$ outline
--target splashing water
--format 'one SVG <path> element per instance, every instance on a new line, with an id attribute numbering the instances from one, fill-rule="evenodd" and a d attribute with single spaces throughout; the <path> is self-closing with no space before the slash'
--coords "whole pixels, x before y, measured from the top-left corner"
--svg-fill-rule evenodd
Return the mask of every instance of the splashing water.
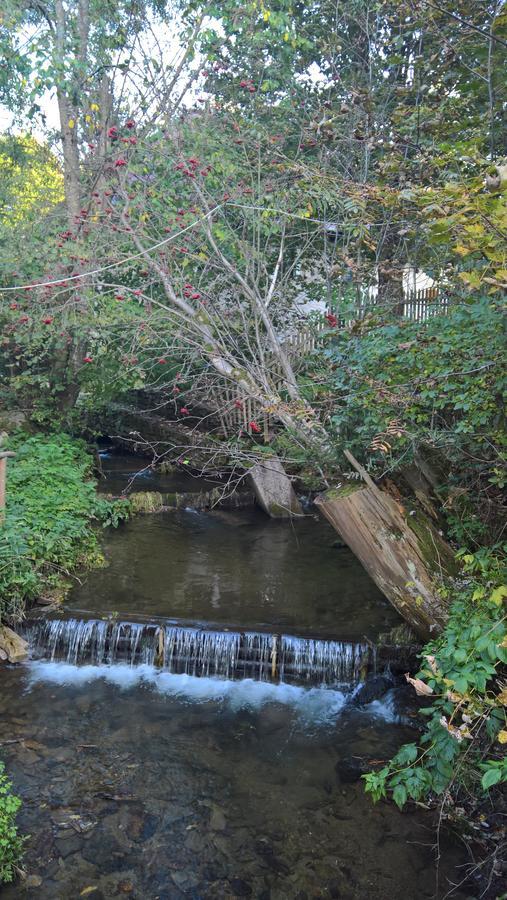
<path id="1" fill-rule="evenodd" d="M 256 632 L 221 631 L 150 623 L 146 624 L 114 620 L 42 619 L 27 625 L 25 633 L 30 644 L 32 657 L 53 661 L 64 661 L 73 665 L 89 663 L 100 666 L 122 663 L 132 666 L 149 665 L 171 673 L 205 677 L 213 676 L 226 679 L 249 678 L 259 681 L 304 682 L 327 684 L 356 683 L 368 658 L 368 647 L 363 644 L 321 640 Z"/>

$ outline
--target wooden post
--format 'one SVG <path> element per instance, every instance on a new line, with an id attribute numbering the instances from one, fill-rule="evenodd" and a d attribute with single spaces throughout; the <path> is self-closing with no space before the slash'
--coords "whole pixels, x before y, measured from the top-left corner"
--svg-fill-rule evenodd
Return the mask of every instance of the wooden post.
<path id="1" fill-rule="evenodd" d="M 6 494 L 6 481 L 7 459 L 15 456 L 15 453 L 11 451 L 0 450 L 0 525 L 4 524 L 5 516 Z M 0 446 L 7 436 L 5 433 L 0 433 Z"/>
<path id="2" fill-rule="evenodd" d="M 271 675 L 272 679 L 276 679 L 277 669 L 277 636 L 273 634 L 272 639 L 271 662 Z"/>
<path id="3" fill-rule="evenodd" d="M 7 461 L 4 455 L 2 453 L 0 456 L 0 523 L 3 523 L 5 514 L 5 505 L 6 483 L 6 465 Z"/>

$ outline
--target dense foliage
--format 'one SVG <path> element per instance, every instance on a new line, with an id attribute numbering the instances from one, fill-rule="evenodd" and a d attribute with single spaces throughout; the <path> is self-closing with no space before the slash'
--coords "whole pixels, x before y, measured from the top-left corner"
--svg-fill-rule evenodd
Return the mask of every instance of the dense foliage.
<path id="1" fill-rule="evenodd" d="M 95 483 L 90 476 L 92 461 L 83 443 L 61 434 L 44 436 L 20 436 L 9 443 L 17 455 L 8 468 L 8 499 L 6 520 L 0 534 L 0 618 L 15 619 L 22 616 L 25 603 L 42 595 L 53 595 L 58 592 L 76 569 L 100 563 L 101 556 L 95 523 L 117 523 L 127 511 L 128 505 L 119 500 L 115 504 L 97 496 Z"/>
<path id="2" fill-rule="evenodd" d="M 24 840 L 19 836 L 15 820 L 17 814 L 22 802 L 11 792 L 11 784 L 4 773 L 4 765 L 0 760 L 0 885 L 14 880 L 21 861 Z"/>
<path id="3" fill-rule="evenodd" d="M 501 613 L 507 590 L 498 554 L 482 550 L 474 554 L 463 554 L 464 576 L 461 586 L 454 587 L 448 623 L 442 636 L 424 648 L 417 689 L 433 702 L 421 712 L 429 719 L 419 744 L 405 744 L 386 767 L 365 776 L 366 788 L 376 801 L 390 792 L 400 809 L 408 799 L 419 801 L 435 794 L 456 801 L 480 795 L 496 784 L 507 781 L 507 763 L 504 746 L 507 742 L 507 689 L 502 677 L 507 660 L 507 627 Z"/>
<path id="4" fill-rule="evenodd" d="M 317 406 L 342 445 L 348 447 L 377 475 L 388 474 L 430 455 L 436 462 L 441 481 L 441 501 L 445 506 L 454 537 L 460 546 L 470 546 L 487 538 L 494 540 L 502 519 L 506 445 L 504 426 L 506 379 L 502 358 L 504 335 L 502 302 L 493 298 L 471 298 L 467 301 L 451 294 L 448 316 L 437 315 L 420 324 L 398 319 L 387 322 L 373 313 L 359 327 L 328 334 L 327 346 L 323 353 L 317 353 L 305 376 L 305 392 L 313 404 Z"/>
<path id="5" fill-rule="evenodd" d="M 498 558 L 505 473 L 505 439 L 501 425 L 506 381 L 497 361 L 503 351 L 500 300 L 507 286 L 507 166 L 506 89 L 507 9 L 505 3 L 458 0 L 451 6 L 417 0 L 326 0 L 235 3 L 130 2 L 22 3 L 6 0 L 0 19 L 0 50 L 9 63 L 0 68 L 0 98 L 17 122 L 43 121 L 41 97 L 52 91 L 60 110 L 58 136 L 45 129 L 51 150 L 10 134 L 0 146 L 0 168 L 7 176 L 0 191 L 0 252 L 6 264 L 1 286 L 1 403 L 24 408 L 38 424 L 79 428 L 106 405 L 148 388 L 171 417 L 184 419 L 203 398 L 227 388 L 229 399 L 219 415 L 252 407 L 274 423 L 273 447 L 317 486 L 343 471 L 345 447 L 375 476 L 401 481 L 403 466 L 430 462 L 443 477 L 432 499 L 441 527 L 463 552 L 464 580 L 452 589 L 450 623 L 440 639 L 425 650 L 421 678 L 435 695 L 423 744 L 404 747 L 392 763 L 366 780 L 375 798 L 391 790 L 398 804 L 464 787 L 477 794 L 506 778 L 498 752 L 504 733 L 500 715 L 506 694 L 500 679 L 505 653 Z M 10 471 L 8 520 L 0 544 L 0 614 L 17 615 L 25 601 L 99 553 L 91 524 L 100 514 L 83 449 L 66 437 L 20 439 Z M 440 283 L 449 299 L 449 314 L 414 323 L 403 318 L 403 283 L 419 271 Z M 309 302 L 326 301 L 328 328 L 322 348 L 303 361 L 289 348 Z M 254 418 L 228 437 L 228 451 L 239 460 L 245 442 L 262 440 Z M 10 215 L 14 192 L 20 200 Z M 323 325 L 322 307 L 314 324 Z"/>

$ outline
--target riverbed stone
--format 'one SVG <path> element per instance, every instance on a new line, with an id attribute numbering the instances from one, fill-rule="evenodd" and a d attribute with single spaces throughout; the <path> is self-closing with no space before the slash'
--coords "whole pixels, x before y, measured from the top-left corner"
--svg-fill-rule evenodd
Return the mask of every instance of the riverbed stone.
<path id="1" fill-rule="evenodd" d="M 230 880 L 230 886 L 235 896 L 240 897 L 248 897 L 252 896 L 253 891 L 251 885 L 243 879 L 239 878 L 234 878 Z"/>
<path id="2" fill-rule="evenodd" d="M 210 819 L 210 828 L 215 831 L 224 831 L 227 825 L 226 818 L 222 810 L 217 806 L 213 806 Z"/>
<path id="3" fill-rule="evenodd" d="M 12 663 L 19 663 L 25 661 L 28 657 L 28 642 L 21 637 L 14 631 L 6 625 L 0 625 L 0 659 Z"/>
<path id="4" fill-rule="evenodd" d="M 64 859 L 71 855 L 80 851 L 82 847 L 82 840 L 78 834 L 74 833 L 73 834 L 60 837 L 55 840 L 55 846 L 60 856 Z"/>
<path id="5" fill-rule="evenodd" d="M 340 784 L 353 784 L 359 781 L 364 773 L 369 771 L 369 767 L 363 764 L 361 760 L 356 758 L 345 758 L 338 761 L 335 766 L 335 773 Z"/>

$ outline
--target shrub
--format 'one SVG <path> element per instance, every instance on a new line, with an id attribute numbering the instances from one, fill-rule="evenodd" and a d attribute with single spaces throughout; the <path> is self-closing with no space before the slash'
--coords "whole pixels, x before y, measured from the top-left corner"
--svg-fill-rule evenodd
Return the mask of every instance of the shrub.
<path id="1" fill-rule="evenodd" d="M 11 784 L 4 773 L 4 765 L 0 760 L 0 884 L 10 882 L 14 879 L 21 860 L 24 841 L 19 835 L 15 821 L 17 813 L 21 805 L 20 799 L 11 793 Z"/>
<path id="2" fill-rule="evenodd" d="M 506 711 L 507 689 L 501 679 L 502 669 L 507 662 L 507 632 L 502 610 L 507 588 L 502 582 L 498 553 L 482 549 L 475 554 L 461 553 L 467 580 L 460 588 L 450 610 L 449 620 L 441 637 L 425 647 L 422 653 L 423 666 L 417 676 L 425 686 L 433 703 L 421 712 L 429 719 L 419 744 L 405 744 L 387 766 L 364 776 L 367 790 L 376 801 L 390 793 L 400 809 L 409 798 L 416 801 L 445 793 L 456 800 L 466 788 L 467 796 L 479 798 L 494 785 L 507 781 L 507 760 L 503 749 L 507 739 Z"/>
<path id="3" fill-rule="evenodd" d="M 91 477 L 92 461 L 85 444 L 66 435 L 30 436 L 22 435 L 9 443 L 16 453 L 8 468 L 6 521 L 0 535 L 0 618 L 16 619 L 21 617 L 26 603 L 42 593 L 60 587 L 63 579 L 80 567 L 99 564 L 102 558 L 96 531 L 92 526 L 100 521 L 116 525 L 128 512 L 128 503 L 120 501 L 113 503 L 97 496 L 95 482 Z"/>

